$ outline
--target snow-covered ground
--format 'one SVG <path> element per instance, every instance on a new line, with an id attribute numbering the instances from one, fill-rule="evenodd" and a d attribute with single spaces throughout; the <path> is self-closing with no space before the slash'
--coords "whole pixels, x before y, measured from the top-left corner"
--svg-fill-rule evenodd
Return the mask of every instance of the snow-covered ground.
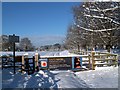
<path id="1" fill-rule="evenodd" d="M 77 78 L 72 72 L 68 71 L 47 71 L 43 70 L 45 71 L 40 70 L 40 71 L 35 73 L 31 75 L 24 74 L 18 73 L 14 75 L 13 72 L 8 69 L 4 69 L 2 73 L 3 73 L 2 80 L 2 88 L 83 88 L 88 87 L 84 82 L 83 80 L 78 80 Z"/>
<path id="2" fill-rule="evenodd" d="M 70 54 L 68 50 L 63 50 L 65 51 L 33 51 L 25 52 L 26 51 L 17 52 L 16 50 L 15 55 L 17 56 L 21 56 L 25 54 L 28 54 L 30 56 L 34 56 L 36 54 L 34 53 L 39 53 L 41 57 L 42 56 L 57 56 L 66 55 Z M 2 52 L 0 52 L 0 56 L 5 55 L 13 55 L 13 52 L 11 51 L 5 51 L 7 52 L 4 51 Z"/>
<path id="3" fill-rule="evenodd" d="M 118 67 L 110 66 L 112 67 L 96 67 L 96 70 L 92 70 L 81 72 L 77 72 L 75 73 L 77 77 L 85 81 L 86 84 L 89 85 L 90 88 L 118 88 Z"/>
<path id="4" fill-rule="evenodd" d="M 2 74 L 2 88 L 118 88 L 118 67 L 98 67 L 100 68 L 96 68 L 96 70 L 85 71 L 73 72 L 69 70 L 65 71 L 51 71 L 43 70 L 45 71 L 40 70 L 39 72 L 35 72 L 35 73 L 31 75 L 23 74 L 18 72 L 15 74 L 12 73 L 14 72 L 10 69 L 3 69 Z"/>

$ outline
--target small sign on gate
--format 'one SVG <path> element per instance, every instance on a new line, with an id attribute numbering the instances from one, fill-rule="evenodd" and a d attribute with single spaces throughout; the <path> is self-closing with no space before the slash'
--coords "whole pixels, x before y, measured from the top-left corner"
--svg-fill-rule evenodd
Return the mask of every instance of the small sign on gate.
<path id="1" fill-rule="evenodd" d="M 41 67 L 47 67 L 47 61 L 41 61 Z"/>
<path id="2" fill-rule="evenodd" d="M 48 63 L 47 59 L 41 59 L 40 61 L 40 65 L 41 69 L 49 68 L 48 67 Z"/>

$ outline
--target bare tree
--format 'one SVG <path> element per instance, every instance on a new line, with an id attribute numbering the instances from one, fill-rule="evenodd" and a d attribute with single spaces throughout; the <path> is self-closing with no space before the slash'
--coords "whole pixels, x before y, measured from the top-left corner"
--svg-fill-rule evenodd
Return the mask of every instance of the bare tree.
<path id="1" fill-rule="evenodd" d="M 76 27 L 74 25 L 70 25 L 68 28 L 67 34 L 66 37 L 65 44 L 70 50 L 70 48 L 73 49 L 78 49 L 76 50 L 80 51 L 80 47 L 82 47 L 82 43 L 81 43 L 83 40 L 83 35 L 82 35 L 80 30 Z"/>
<path id="2" fill-rule="evenodd" d="M 119 45 L 118 44 L 120 33 L 120 2 L 85 2 L 79 6 L 74 7 L 73 10 L 75 21 L 76 28 L 77 26 L 82 32 L 84 36 L 85 38 L 86 36 L 86 42 L 90 41 L 91 43 L 92 48 L 96 46 L 97 45 L 106 45 L 109 52 L 111 47 L 112 49 L 112 45 L 113 46 Z"/>
<path id="3" fill-rule="evenodd" d="M 26 37 L 27 38 L 22 38 L 20 42 L 20 48 L 25 51 L 32 50 L 34 49 L 34 47 L 29 39 Z"/>
<path id="4" fill-rule="evenodd" d="M 12 43 L 9 43 L 9 37 L 7 35 L 4 35 L 0 36 L 0 45 L 1 43 L 0 47 L 1 45 L 0 49 L 4 51 L 5 50 L 10 51 L 14 48 L 13 47 Z"/>

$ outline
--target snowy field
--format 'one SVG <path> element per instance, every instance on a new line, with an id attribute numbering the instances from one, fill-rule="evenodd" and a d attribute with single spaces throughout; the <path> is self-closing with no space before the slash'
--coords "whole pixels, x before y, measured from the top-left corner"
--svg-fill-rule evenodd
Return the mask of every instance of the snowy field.
<path id="1" fill-rule="evenodd" d="M 73 72 L 69 70 L 65 71 L 51 71 L 43 70 L 45 71 L 40 70 L 39 72 L 35 72 L 35 73 L 31 75 L 23 74 L 17 72 L 16 74 L 13 74 L 13 71 L 10 69 L 3 69 L 2 76 L 2 88 L 118 88 L 118 67 L 98 67 L 100 68 L 96 68 L 96 70 L 85 71 Z"/>
<path id="2" fill-rule="evenodd" d="M 39 53 L 41 57 L 42 56 L 55 56 L 68 55 L 70 53 L 66 50 L 62 51 L 35 51 L 23 52 L 25 51 L 21 52 L 15 52 L 16 57 L 17 56 L 21 56 L 25 54 L 28 54 L 30 56 L 34 56 L 36 54 L 34 53 Z M 0 52 L 0 56 L 5 55 L 13 55 L 13 52 L 12 51 L 8 51 L 6 52 Z"/>
<path id="3" fill-rule="evenodd" d="M 100 67 L 98 68 L 97 66 L 96 70 L 90 71 L 92 70 L 83 72 L 77 72 L 75 73 L 78 78 L 80 78 L 85 81 L 87 85 L 89 85 L 90 88 L 118 88 L 118 67 L 110 66 L 112 67 Z"/>

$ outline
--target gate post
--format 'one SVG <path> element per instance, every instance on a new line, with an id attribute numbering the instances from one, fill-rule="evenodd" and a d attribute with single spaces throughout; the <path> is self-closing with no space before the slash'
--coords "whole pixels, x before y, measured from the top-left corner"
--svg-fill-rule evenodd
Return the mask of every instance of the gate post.
<path id="1" fill-rule="evenodd" d="M 39 54 L 37 53 L 35 53 L 35 68 L 38 72 L 39 70 L 39 64 L 38 66 Z"/>
<path id="2" fill-rule="evenodd" d="M 91 68 L 91 64 L 90 57 L 91 57 L 89 53 L 88 58 L 89 62 L 88 60 L 89 64 L 89 71 Z"/>
<path id="3" fill-rule="evenodd" d="M 24 61 L 24 55 L 22 55 L 22 66 L 21 70 L 22 68 L 21 72 L 24 73 L 25 68 Z"/>
<path id="4" fill-rule="evenodd" d="M 94 54 L 95 56 L 95 52 L 91 52 L 92 56 L 92 70 L 95 70 L 95 61 L 94 58 L 95 60 Z"/>
<path id="5" fill-rule="evenodd" d="M 115 58 L 115 62 L 114 60 L 115 64 L 115 68 L 117 66 L 119 62 L 118 61 L 118 54 L 114 56 Z"/>
<path id="6" fill-rule="evenodd" d="M 82 67 L 82 57 L 80 57 L 80 67 Z"/>

